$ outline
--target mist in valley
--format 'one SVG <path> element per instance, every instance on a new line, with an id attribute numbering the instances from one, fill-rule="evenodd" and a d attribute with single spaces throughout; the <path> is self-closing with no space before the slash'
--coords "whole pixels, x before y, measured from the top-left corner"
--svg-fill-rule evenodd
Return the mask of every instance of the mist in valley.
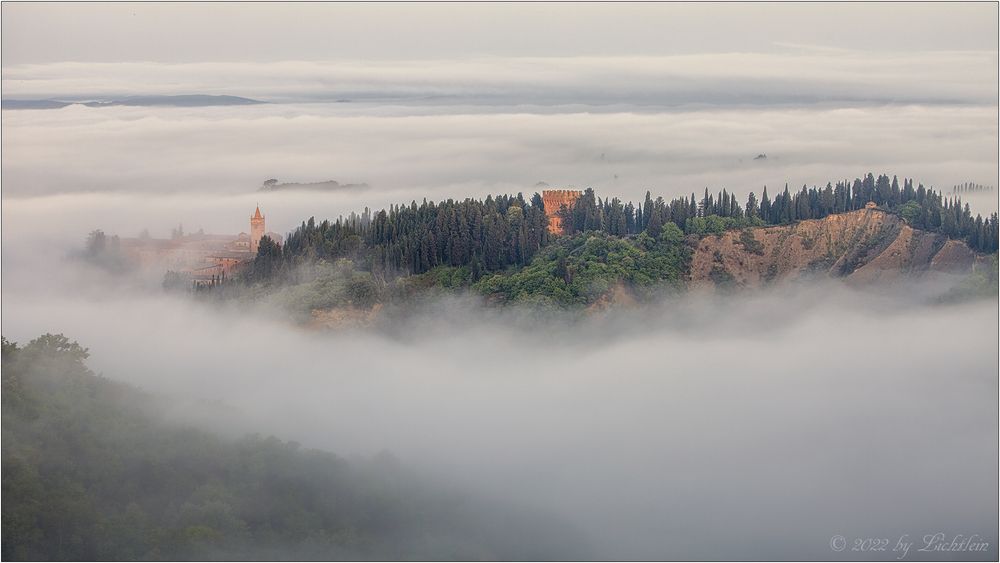
<path id="1" fill-rule="evenodd" d="M 465 513 L 470 529 L 499 529 L 492 537 L 511 558 L 754 560 L 870 558 L 881 554 L 833 550 L 831 538 L 908 538 L 915 543 L 906 560 L 998 557 L 998 306 L 996 298 L 946 303 L 940 298 L 961 279 L 945 275 L 872 286 L 850 286 L 835 280 L 790 282 L 754 292 L 666 294 L 656 302 L 589 313 L 494 305 L 466 292 L 434 297 L 366 328 L 314 331 L 266 301 L 218 301 L 164 291 L 160 266 L 114 275 L 79 259 L 88 233 L 166 238 L 172 230 L 236 235 L 259 204 L 270 230 L 286 235 L 311 216 L 319 221 L 396 204 L 593 187 L 599 196 L 640 202 L 648 190 L 665 198 L 726 189 L 742 202 L 766 186 L 771 194 L 886 172 L 944 192 L 965 181 L 994 186 L 994 190 L 959 194 L 976 215 L 998 209 L 996 6 L 968 4 L 936 15 L 929 6 L 908 5 L 910 33 L 879 35 L 896 16 L 873 4 L 817 6 L 809 19 L 793 4 L 778 18 L 756 13 L 763 5 L 738 5 L 703 21 L 718 6 L 633 5 L 611 15 L 607 6 L 587 5 L 565 22 L 554 6 L 517 6 L 538 16 L 518 25 L 512 6 L 490 6 L 492 19 L 457 4 L 449 17 L 411 16 L 439 30 L 415 41 L 410 20 L 361 6 L 311 5 L 324 17 L 301 18 L 270 5 L 237 5 L 249 15 L 242 25 L 218 25 L 236 5 L 184 8 L 204 12 L 177 53 L 131 36 L 134 30 L 163 31 L 143 18 L 171 21 L 163 6 L 91 7 L 93 14 L 54 18 L 48 6 L 4 5 L 3 98 L 83 101 L 133 95 L 225 94 L 254 98 L 266 104 L 232 107 L 84 107 L 2 111 L 2 333 L 21 345 L 44 333 L 62 333 L 88 348 L 93 371 L 158 397 L 149 414 L 171 427 L 194 427 L 234 440 L 249 434 L 272 435 L 354 460 L 390 460 L 413 474 L 402 488 L 440 490 L 471 500 Z M 87 41 L 72 52 L 44 39 L 58 30 L 68 38 L 85 18 L 133 19 L 106 31 L 121 41 Z M 989 549 L 981 553 L 918 552 L 925 534 L 982 537 Z M 367 183 L 363 190 L 258 192 L 269 177 L 285 182 Z M 478 553 L 424 544 L 428 558 Z M 136 58 L 113 55 L 111 45 L 137 45 Z M 388 34 L 375 45 L 357 38 L 368 28 Z M 740 31 L 749 17 L 764 27 L 753 39 Z M 271 32 L 286 39 L 265 47 L 256 39 Z M 605 21 L 632 22 L 609 32 Z"/>
<path id="2" fill-rule="evenodd" d="M 932 298 L 941 288 L 905 284 L 891 288 L 850 289 L 840 283 L 791 284 L 755 294 L 676 296 L 643 310 L 615 310 L 582 318 L 489 307 L 468 296 L 437 300 L 395 326 L 364 330 L 312 332 L 262 310 L 220 306 L 79 272 L 79 263 L 60 259 L 48 264 L 49 278 L 24 280 L 32 271 L 5 264 L 3 335 L 24 342 L 44 332 L 63 332 L 90 348 L 93 370 L 167 399 L 162 415 L 172 424 L 192 425 L 235 438 L 250 432 L 276 436 L 350 457 L 392 456 L 436 485 L 553 515 L 587 540 L 583 557 L 640 559 L 833 558 L 828 542 L 835 533 L 850 537 L 975 533 L 996 546 L 997 405 L 996 300 L 937 306 Z"/>
<path id="3" fill-rule="evenodd" d="M 764 292 L 728 296 L 678 295 L 650 307 L 580 317 L 485 306 L 478 298 L 458 296 L 425 304 L 416 313 L 371 330 L 309 331 L 262 305 L 210 303 L 161 291 L 162 271 L 115 277 L 73 259 L 92 229 L 129 238 L 145 229 L 162 238 L 179 223 L 188 232 L 243 232 L 254 205 L 261 204 L 271 229 L 285 234 L 311 215 L 322 219 L 403 201 L 539 190 L 528 178 L 597 177 L 614 169 L 599 160 L 603 143 L 561 153 L 558 138 L 524 151 L 552 157 L 548 167 L 485 156 L 491 148 L 423 138 L 432 130 L 472 131 L 498 117 L 244 117 L 206 110 L 144 110 L 136 122 L 125 117 L 132 107 L 97 117 L 81 113 L 80 138 L 50 142 L 69 125 L 5 112 L 4 169 L 3 236 L 3 335 L 22 343 L 46 332 L 61 332 L 91 349 L 90 367 L 109 378 L 161 396 L 168 424 L 196 426 L 232 438 L 259 432 L 361 460 L 388 453 L 428 484 L 495 503 L 490 510 L 513 506 L 547 515 L 554 528 L 536 525 L 536 538 L 508 538 L 534 556 L 630 559 L 817 559 L 872 555 L 832 552 L 829 538 L 979 534 L 995 556 L 997 541 L 997 301 L 935 305 L 942 287 L 917 284 L 852 289 L 835 282 L 783 286 Z M 995 176 L 995 162 L 935 163 L 925 151 L 872 156 L 868 147 L 817 149 L 797 160 L 781 149 L 782 159 L 738 162 L 737 155 L 753 154 L 760 142 L 748 141 L 722 165 L 713 157 L 685 159 L 686 168 L 652 163 L 653 153 L 635 152 L 630 166 L 664 174 L 647 184 L 686 193 L 705 177 L 754 190 L 790 175 L 823 184 L 830 174 L 876 161 L 899 162 L 898 172 L 924 167 L 941 179 Z M 621 143 L 639 143 L 647 123 L 691 120 L 695 129 L 703 115 L 513 116 L 500 129 L 521 121 L 568 134 L 566 127 L 594 127 L 580 139 L 625 127 Z M 371 190 L 325 194 L 254 192 L 256 184 L 277 169 L 295 172 L 293 180 L 371 181 Z M 389 137 L 388 149 L 342 167 L 310 153 L 318 146 L 333 159 L 350 158 L 320 132 L 345 122 L 361 133 L 387 127 L 367 140 L 352 134 L 351 151 Z M 770 130 L 764 121 L 801 111 L 817 119 L 897 117 L 917 109 L 765 111 L 739 119 Z M 955 152 L 976 156 L 981 136 L 995 135 L 995 125 L 983 126 L 975 108 L 925 116 L 969 125 L 969 136 L 955 139 Z M 18 128 L 35 129 L 46 155 L 66 165 L 49 168 L 14 155 L 27 150 Z M 225 129 L 186 145 L 166 130 L 211 125 Z M 646 183 L 606 181 L 604 194 L 639 198 Z M 391 152 L 439 146 L 438 157 L 418 164 Z M 273 144 L 238 149 L 257 130 Z M 311 147 L 294 157 L 273 148 L 298 142 Z M 996 201 L 984 193 L 975 211 L 986 212 Z M 190 166 L 204 148 L 221 156 Z M 713 152 L 715 140 L 684 154 Z M 162 136 L 162 150 L 147 146 L 152 135 Z M 48 189 L 72 184 L 108 189 Z M 273 155 L 264 167 L 255 149 Z M 94 118 L 111 126 L 92 129 Z M 415 137 L 397 134 L 404 125 Z"/>

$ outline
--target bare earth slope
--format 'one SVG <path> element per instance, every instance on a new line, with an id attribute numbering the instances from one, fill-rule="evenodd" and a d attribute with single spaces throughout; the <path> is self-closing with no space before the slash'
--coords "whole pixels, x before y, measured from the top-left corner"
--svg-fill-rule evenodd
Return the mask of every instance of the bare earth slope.
<path id="1" fill-rule="evenodd" d="M 806 277 L 839 277 L 853 283 L 864 284 L 880 281 L 891 281 L 904 276 L 923 275 L 928 272 L 966 273 L 983 260 L 963 242 L 951 240 L 942 235 L 910 228 L 900 217 L 875 209 L 864 209 L 784 226 L 761 227 L 706 236 L 699 241 L 692 258 L 690 280 L 692 287 L 711 287 L 717 285 L 757 287 L 773 282 Z"/>

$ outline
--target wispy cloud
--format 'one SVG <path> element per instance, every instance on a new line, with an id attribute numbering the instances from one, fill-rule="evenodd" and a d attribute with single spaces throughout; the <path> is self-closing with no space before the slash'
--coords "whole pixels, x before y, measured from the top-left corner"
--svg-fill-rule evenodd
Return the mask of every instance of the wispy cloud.
<path id="1" fill-rule="evenodd" d="M 238 63 L 207 62 L 184 64 L 118 63 L 61 63 L 6 66 L 3 77 L 4 95 L 9 98 L 117 96 L 139 94 L 231 94 L 285 101 L 344 98 L 418 98 L 438 95 L 472 101 L 483 99 L 500 104 L 633 103 L 655 105 L 816 102 L 877 103 L 893 102 L 994 104 L 997 96 L 997 56 L 995 52 L 924 52 L 877 54 L 823 49 L 792 54 L 736 53 L 666 56 L 468 58 L 451 60 L 429 60 Z"/>

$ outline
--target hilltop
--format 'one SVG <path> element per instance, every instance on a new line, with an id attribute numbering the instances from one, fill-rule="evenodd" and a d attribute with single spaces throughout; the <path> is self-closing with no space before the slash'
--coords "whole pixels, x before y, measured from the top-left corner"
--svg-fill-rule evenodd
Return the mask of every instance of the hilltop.
<path id="1" fill-rule="evenodd" d="M 967 204 L 910 181 L 869 174 L 863 179 L 792 192 L 787 187 L 771 200 L 765 187 L 759 200 L 752 192 L 743 206 L 726 190 L 697 199 L 694 194 L 669 201 L 647 195 L 641 204 L 600 197 L 592 190 L 546 190 L 527 199 L 521 194 L 472 199 L 403 204 L 319 222 L 312 217 L 288 235 L 283 245 L 264 237 L 254 261 L 227 282 L 204 291 L 205 296 L 274 306 L 289 313 L 299 322 L 314 326 L 377 325 L 382 318 L 443 293 L 470 293 L 490 304 L 523 304 L 531 307 L 585 310 L 647 302 L 690 289 L 731 291 L 807 279 L 841 279 L 850 284 L 889 284 L 897 280 L 933 277 L 949 299 L 996 294 L 998 216 L 973 216 Z"/>

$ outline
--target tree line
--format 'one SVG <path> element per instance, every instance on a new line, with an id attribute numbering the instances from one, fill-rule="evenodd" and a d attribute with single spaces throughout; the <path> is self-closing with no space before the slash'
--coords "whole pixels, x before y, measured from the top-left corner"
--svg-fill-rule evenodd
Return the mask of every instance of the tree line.
<path id="1" fill-rule="evenodd" d="M 953 186 L 952 191 L 953 194 L 967 192 L 992 192 L 995 188 L 991 185 L 984 185 L 972 182 L 967 182 Z"/>
<path id="2" fill-rule="evenodd" d="M 298 266 L 317 259 L 334 260 L 346 258 L 362 265 L 380 279 L 400 275 L 424 273 L 438 266 L 469 266 L 476 280 L 484 273 L 528 264 L 539 250 L 549 243 L 548 222 L 541 196 L 536 193 L 529 202 L 522 194 L 491 196 L 482 201 L 468 199 L 457 201 L 451 199 L 438 203 L 424 201 L 420 204 L 396 205 L 374 213 L 367 209 L 363 213 L 317 223 L 312 217 L 289 235 L 283 248 L 267 237 L 261 240 L 257 258 L 249 274 L 256 279 L 270 279 L 277 275 L 294 277 Z"/>
<path id="3" fill-rule="evenodd" d="M 728 229 L 752 226 L 779 225 L 862 209 L 871 201 L 884 210 L 898 214 L 913 227 L 943 234 L 966 242 L 975 250 L 988 253 L 996 251 L 998 246 L 998 222 L 996 212 L 984 219 L 980 214 L 973 217 L 970 208 L 958 196 L 948 197 L 921 184 L 914 188 L 913 180 L 904 179 L 901 187 L 897 177 L 869 174 L 852 182 L 843 181 L 820 188 L 803 186 L 799 191 L 791 191 L 787 185 L 772 200 L 765 185 L 759 200 L 754 192 L 750 192 L 745 205 L 741 205 L 733 194 L 724 189 L 714 195 L 706 189 L 700 200 L 693 194 L 666 201 L 660 196 L 654 200 L 649 191 L 641 204 L 623 203 L 617 198 L 602 200 L 589 188 L 573 204 L 559 211 L 562 223 L 569 233 L 597 230 L 619 236 L 634 235 L 645 231 L 656 237 L 667 222 L 672 222 L 686 234 L 719 233 Z"/>
<path id="4" fill-rule="evenodd" d="M 394 205 L 374 213 L 367 208 L 363 213 L 317 222 L 311 217 L 290 234 L 283 248 L 268 237 L 262 239 L 255 262 L 246 275 L 255 280 L 295 278 L 298 266 L 319 259 L 331 261 L 346 257 L 371 272 L 379 280 L 429 271 L 439 266 L 468 266 L 474 282 L 487 273 L 525 266 L 551 241 L 542 196 L 536 192 L 528 201 L 522 194 L 491 196 L 482 201 L 471 199 Z M 772 197 L 765 186 L 759 198 L 751 191 L 744 204 L 725 188 L 714 195 L 706 189 L 700 199 L 694 193 L 668 201 L 647 192 L 642 203 L 624 202 L 618 198 L 602 199 L 589 188 L 572 204 L 557 211 L 567 234 L 598 231 L 622 238 L 646 232 L 657 239 L 666 223 L 673 223 L 686 235 L 713 234 L 736 228 L 784 224 L 862 209 L 871 201 L 881 209 L 900 215 L 912 226 L 963 240 L 979 252 L 995 252 L 998 245 L 998 214 L 972 216 L 970 208 L 957 196 L 948 197 L 911 180 L 868 173 L 864 178 L 791 191 L 788 186 Z"/>

